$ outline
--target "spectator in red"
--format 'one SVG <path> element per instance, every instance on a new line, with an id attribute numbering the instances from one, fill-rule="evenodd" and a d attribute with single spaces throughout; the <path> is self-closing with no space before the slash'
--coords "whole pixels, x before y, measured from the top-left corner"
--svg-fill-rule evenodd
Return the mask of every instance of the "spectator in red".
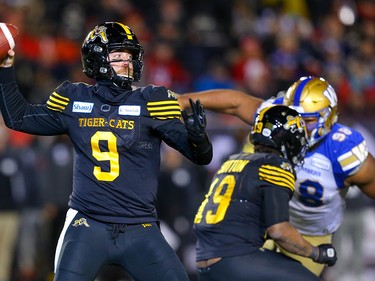
<path id="1" fill-rule="evenodd" d="M 176 90 L 176 92 L 186 92 L 189 90 L 190 82 L 190 77 L 186 69 L 182 65 L 175 55 L 175 50 L 165 41 L 159 41 L 155 40 L 155 42 L 150 50 L 149 49 L 150 55 L 146 59 L 146 65 L 144 77 L 146 83 L 157 85 L 164 85 L 168 88 L 172 88 Z"/>

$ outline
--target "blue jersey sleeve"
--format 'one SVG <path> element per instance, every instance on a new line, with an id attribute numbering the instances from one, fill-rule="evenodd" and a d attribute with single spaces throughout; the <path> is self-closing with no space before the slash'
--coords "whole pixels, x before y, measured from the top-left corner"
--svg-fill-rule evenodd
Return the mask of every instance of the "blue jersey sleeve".
<path id="1" fill-rule="evenodd" d="M 332 152 L 330 156 L 332 159 L 334 173 L 342 176 L 342 180 L 345 180 L 345 178 L 356 173 L 365 161 L 368 155 L 368 150 L 365 139 L 360 132 L 348 127 L 339 124 L 335 124 L 332 129 L 332 132 L 328 136 L 329 139 L 327 140 L 330 147 L 329 151 Z"/>

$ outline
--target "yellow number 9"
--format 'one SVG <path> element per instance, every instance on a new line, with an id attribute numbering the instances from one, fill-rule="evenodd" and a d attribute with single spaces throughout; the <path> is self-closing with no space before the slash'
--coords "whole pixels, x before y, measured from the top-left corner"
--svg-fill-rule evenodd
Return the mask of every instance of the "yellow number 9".
<path id="1" fill-rule="evenodd" d="M 102 171 L 101 167 L 97 166 L 94 167 L 93 173 L 96 178 L 101 181 L 112 181 L 116 179 L 119 175 L 119 155 L 117 149 L 117 140 L 115 135 L 111 132 L 97 132 L 91 137 L 92 154 L 95 159 L 99 161 L 109 161 L 110 167 L 109 172 Z M 100 141 L 107 141 L 108 147 L 108 151 L 101 151 L 99 145 Z"/>

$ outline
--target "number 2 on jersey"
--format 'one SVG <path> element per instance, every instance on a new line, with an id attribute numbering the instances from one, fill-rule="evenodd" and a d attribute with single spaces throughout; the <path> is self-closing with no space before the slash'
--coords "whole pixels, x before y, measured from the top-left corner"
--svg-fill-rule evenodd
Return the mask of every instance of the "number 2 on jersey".
<path id="1" fill-rule="evenodd" d="M 108 172 L 102 170 L 101 166 L 94 166 L 93 174 L 98 180 L 103 181 L 112 181 L 116 179 L 119 175 L 119 155 L 117 149 L 117 140 L 115 135 L 111 132 L 97 131 L 91 138 L 92 154 L 95 159 L 99 161 L 109 161 L 109 167 L 110 167 Z M 102 151 L 100 148 L 100 141 L 106 141 L 108 145 L 108 151 Z"/>
<path id="2" fill-rule="evenodd" d="M 226 175 L 220 182 L 220 178 L 216 178 L 212 183 L 209 190 L 205 200 L 201 204 L 195 217 L 194 223 L 200 223 L 204 217 L 207 224 L 215 224 L 223 220 L 225 216 L 227 210 L 230 204 L 231 199 L 234 189 L 236 181 L 234 175 Z"/>

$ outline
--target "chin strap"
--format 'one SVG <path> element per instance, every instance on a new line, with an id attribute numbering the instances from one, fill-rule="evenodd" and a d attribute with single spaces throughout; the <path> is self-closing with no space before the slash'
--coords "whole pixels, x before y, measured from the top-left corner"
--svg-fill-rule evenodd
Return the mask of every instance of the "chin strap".
<path id="1" fill-rule="evenodd" d="M 116 74 L 112 68 L 112 70 L 113 74 L 111 79 L 110 79 L 112 83 L 118 87 L 127 89 L 131 88 L 131 84 L 133 83 L 134 79 L 133 77 L 129 77 L 121 76 Z"/>

